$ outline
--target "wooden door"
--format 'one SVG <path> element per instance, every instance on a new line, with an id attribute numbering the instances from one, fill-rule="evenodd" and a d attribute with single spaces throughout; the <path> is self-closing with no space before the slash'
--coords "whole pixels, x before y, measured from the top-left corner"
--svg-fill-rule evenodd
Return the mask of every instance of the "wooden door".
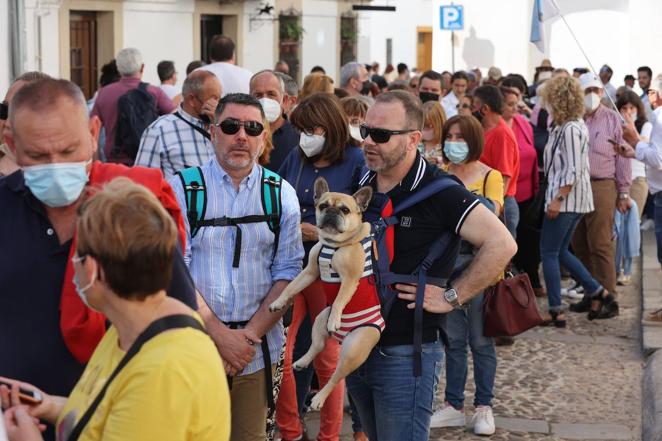
<path id="1" fill-rule="evenodd" d="M 432 31 L 431 27 L 417 27 L 417 63 L 416 67 L 419 72 L 424 72 L 431 69 L 432 65 Z"/>
<path id="2" fill-rule="evenodd" d="M 96 16 L 95 12 L 74 11 L 70 11 L 70 79 L 82 89 L 86 99 L 90 99 L 97 90 L 98 82 L 97 53 L 97 29 Z"/>

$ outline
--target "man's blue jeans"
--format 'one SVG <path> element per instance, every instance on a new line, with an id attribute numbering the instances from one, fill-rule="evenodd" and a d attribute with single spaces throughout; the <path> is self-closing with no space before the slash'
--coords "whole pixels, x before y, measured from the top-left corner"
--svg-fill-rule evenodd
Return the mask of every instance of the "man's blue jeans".
<path id="1" fill-rule="evenodd" d="M 504 205 L 503 210 L 505 217 L 505 223 L 507 228 L 513 237 L 516 238 L 517 234 L 517 227 L 519 223 L 520 217 L 519 206 L 514 196 L 506 196 L 504 199 Z"/>
<path id="2" fill-rule="evenodd" d="M 497 363 L 495 344 L 493 338 L 483 336 L 483 293 L 470 300 L 469 309 L 463 310 L 455 309 L 445 315 L 442 323 L 447 336 L 449 345 L 446 349 L 446 377 L 445 400 L 458 410 L 464 407 L 464 394 L 468 370 L 467 340 L 473 356 L 474 378 L 476 389 L 474 401 L 474 406 L 491 406 L 492 402 Z"/>
<path id="3" fill-rule="evenodd" d="M 561 282 L 560 263 L 567 269 L 575 280 L 579 282 L 587 294 L 592 294 L 602 289 L 602 287 L 587 270 L 578 258 L 571 253 L 568 248 L 576 227 L 582 217 L 581 213 L 562 212 L 554 219 L 544 218 L 541 234 L 540 250 L 544 276 L 548 299 L 549 311 L 558 312 L 562 311 L 561 302 Z"/>
<path id="4" fill-rule="evenodd" d="M 662 266 L 662 191 L 658 191 L 654 196 L 654 218 L 655 230 L 657 245 L 657 251 L 658 261 Z"/>
<path id="5" fill-rule="evenodd" d="M 358 410 L 363 428 L 371 441 L 428 441 L 433 399 L 436 388 L 437 374 L 441 369 L 444 356 L 444 348 L 440 340 L 436 342 L 423 344 L 422 361 L 422 375 L 416 378 L 413 373 L 414 361 L 414 349 L 412 345 L 381 347 L 374 348 L 366 362 L 346 378 L 346 386 Z"/>

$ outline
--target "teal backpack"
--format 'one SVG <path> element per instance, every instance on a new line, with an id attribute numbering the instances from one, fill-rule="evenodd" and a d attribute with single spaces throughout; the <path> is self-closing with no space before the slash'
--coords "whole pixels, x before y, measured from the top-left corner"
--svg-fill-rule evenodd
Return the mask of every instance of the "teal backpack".
<path id="1" fill-rule="evenodd" d="M 207 200 L 205 181 L 200 167 L 194 167 L 177 171 L 184 189 L 187 209 L 187 218 L 189 223 L 191 238 L 195 237 L 201 227 L 233 227 L 237 229 L 233 262 L 233 268 L 239 268 L 242 234 L 240 224 L 266 222 L 270 229 L 274 234 L 274 256 L 278 247 L 280 232 L 280 220 L 282 212 L 281 193 L 282 178 L 277 174 L 263 167 L 261 175 L 261 198 L 263 210 L 263 214 L 250 215 L 234 218 L 224 216 L 220 218 L 205 219 Z"/>

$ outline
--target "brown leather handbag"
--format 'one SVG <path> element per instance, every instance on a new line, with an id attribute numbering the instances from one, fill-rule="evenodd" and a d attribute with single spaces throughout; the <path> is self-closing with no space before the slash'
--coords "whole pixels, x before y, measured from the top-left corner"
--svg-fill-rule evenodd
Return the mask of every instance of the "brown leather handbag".
<path id="1" fill-rule="evenodd" d="M 525 273 L 514 275 L 507 270 L 506 277 L 493 286 L 486 289 L 484 295 L 483 311 L 484 323 L 484 336 L 488 337 L 505 336 L 515 336 L 533 327 L 540 325 L 543 321 L 539 313 L 533 290 L 528 275 Z"/>

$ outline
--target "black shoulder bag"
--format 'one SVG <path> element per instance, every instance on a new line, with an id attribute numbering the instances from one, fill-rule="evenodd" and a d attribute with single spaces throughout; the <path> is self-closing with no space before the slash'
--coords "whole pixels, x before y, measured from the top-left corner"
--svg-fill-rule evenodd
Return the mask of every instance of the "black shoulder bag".
<path id="1" fill-rule="evenodd" d="M 104 397 L 111 382 L 129 362 L 140 350 L 145 343 L 159 334 L 172 329 L 190 327 L 206 333 L 202 325 L 194 317 L 187 315 L 180 314 L 163 317 L 154 321 L 141 333 L 129 349 L 110 376 L 92 403 L 75 426 L 66 441 L 76 441 L 91 418 Z"/>

